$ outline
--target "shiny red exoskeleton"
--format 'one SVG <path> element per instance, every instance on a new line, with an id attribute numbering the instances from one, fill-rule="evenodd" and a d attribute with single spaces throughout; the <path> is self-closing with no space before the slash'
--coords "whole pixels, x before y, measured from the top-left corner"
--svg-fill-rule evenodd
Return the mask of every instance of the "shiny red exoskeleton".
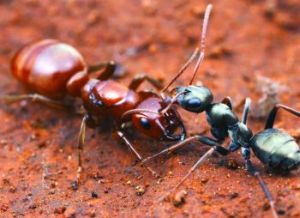
<path id="1" fill-rule="evenodd" d="M 157 88 L 160 88 L 160 82 L 145 75 L 139 75 L 131 81 L 128 87 L 120 83 L 110 79 L 112 76 L 116 67 L 115 63 L 111 61 L 100 64 L 104 71 L 96 78 L 90 78 L 90 69 L 79 52 L 70 45 L 51 39 L 47 39 L 27 45 L 17 52 L 13 58 L 11 64 L 11 69 L 14 76 L 35 94 L 15 96 L 6 96 L 7 99 L 13 101 L 24 99 L 31 99 L 46 103 L 54 106 L 59 105 L 63 105 L 63 97 L 67 95 L 81 98 L 86 112 L 81 125 L 78 147 L 80 151 L 84 143 L 85 127 L 87 123 L 99 124 L 105 118 L 110 118 L 114 121 L 117 133 L 126 143 L 140 160 L 143 159 L 124 135 L 125 123 L 131 122 L 138 132 L 155 139 L 160 140 L 177 140 L 184 139 L 186 135 L 185 128 L 178 113 L 173 106 L 167 108 L 167 110 L 162 110 L 170 104 L 170 98 L 164 98 L 154 92 L 146 91 L 136 91 L 143 81 L 147 81 Z"/>
<path id="2" fill-rule="evenodd" d="M 67 94 L 78 95 L 77 88 L 78 90 L 77 82 L 79 78 L 87 80 L 87 72 L 88 68 L 81 54 L 76 49 L 69 45 L 52 39 L 47 39 L 27 45 L 18 51 L 13 58 L 11 62 L 11 70 L 14 76 L 29 89 L 34 92 L 53 98 L 60 98 Z"/>

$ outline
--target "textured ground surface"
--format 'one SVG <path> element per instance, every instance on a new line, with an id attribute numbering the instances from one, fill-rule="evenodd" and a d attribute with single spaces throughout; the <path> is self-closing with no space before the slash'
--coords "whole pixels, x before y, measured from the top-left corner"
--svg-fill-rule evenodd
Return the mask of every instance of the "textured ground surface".
<path id="1" fill-rule="evenodd" d="M 176 184 L 190 167 L 208 148 L 198 144 L 189 146 L 173 155 L 161 157 L 150 164 L 161 174 L 162 180 L 155 179 L 145 170 L 139 166 L 133 167 L 134 158 L 124 145 L 114 139 L 111 132 L 103 129 L 88 130 L 84 156 L 85 177 L 84 182 L 76 191 L 72 190 L 71 183 L 76 174 L 76 152 L 75 145 L 81 117 L 28 102 L 23 102 L 12 105 L 0 105 L 0 217 L 44 216 L 59 217 L 83 216 L 122 217 L 197 217 L 270 217 L 271 213 L 257 181 L 245 172 L 242 159 L 238 152 L 227 157 L 213 156 L 178 190 L 187 190 L 186 203 L 177 208 L 170 202 L 158 203 L 159 197 Z M 43 38 L 56 38 L 71 44 L 79 49 L 89 63 L 116 58 L 118 53 L 132 47 L 146 47 L 135 56 L 124 59 L 123 63 L 131 72 L 119 81 L 127 85 L 136 72 L 146 72 L 153 76 L 163 78 L 168 81 L 196 46 L 206 1 L 160 1 L 156 0 L 80 1 L 18 1 L 0 0 L 0 93 L 24 93 L 21 85 L 12 78 L 9 71 L 9 61 L 15 50 L 26 43 Z M 300 110 L 300 36 L 300 4 L 297 0 L 281 1 L 286 2 L 273 12 L 275 16 L 271 19 L 266 16 L 268 9 L 266 2 L 245 0 L 229 0 L 225 1 L 212 1 L 214 8 L 209 30 L 207 45 L 207 57 L 202 67 L 197 79 L 212 89 L 217 101 L 228 95 L 236 102 L 240 102 L 244 97 L 250 96 L 256 103 L 261 94 L 256 90 L 256 75 L 265 76 L 286 86 L 286 91 L 280 96 L 282 102 Z M 300 175 L 297 171 L 288 176 L 270 175 L 257 160 L 253 158 L 256 165 L 261 171 L 276 201 L 276 206 L 281 217 L 300 217 Z M 296 136 L 300 134 L 300 120 L 281 112 L 276 125 Z M 136 136 L 134 142 L 145 157 L 163 148 L 163 144 Z M 192 133 L 203 131 L 207 127 L 204 115 L 198 116 L 184 114 L 184 119 Z M 255 132 L 264 127 L 264 122 L 251 119 L 249 124 Z M 176 84 L 186 84 L 190 77 L 187 72 Z M 139 196 L 137 190 L 141 188 L 146 191 Z"/>

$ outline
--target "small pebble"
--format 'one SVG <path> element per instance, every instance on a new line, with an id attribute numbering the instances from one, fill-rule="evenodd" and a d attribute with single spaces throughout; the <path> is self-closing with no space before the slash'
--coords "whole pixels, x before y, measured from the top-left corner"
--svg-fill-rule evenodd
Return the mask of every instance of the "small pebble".
<path id="1" fill-rule="evenodd" d="M 109 193 L 109 188 L 105 188 L 104 191 L 105 194 Z"/>
<path id="2" fill-rule="evenodd" d="M 174 197 L 173 200 L 173 205 L 177 207 L 178 207 L 185 203 L 186 201 L 185 202 L 185 197 L 187 194 L 186 190 L 182 190 L 178 192 L 177 192 Z"/>
<path id="3" fill-rule="evenodd" d="M 278 209 L 277 212 L 279 215 L 283 215 L 287 212 L 283 209 Z"/>
<path id="4" fill-rule="evenodd" d="M 54 213 L 59 214 L 63 214 L 65 212 L 66 208 L 67 207 L 61 206 L 63 207 L 59 207 L 54 209 Z"/>
<path id="5" fill-rule="evenodd" d="M 35 204 L 33 204 L 29 206 L 29 209 L 36 209 L 37 207 L 37 205 Z"/>
<path id="6" fill-rule="evenodd" d="M 293 190 L 298 190 L 296 191 L 300 190 L 300 184 L 296 184 L 291 187 Z"/>
<path id="7" fill-rule="evenodd" d="M 236 198 L 240 195 L 236 192 L 232 192 L 229 194 L 229 198 L 232 199 Z"/>
<path id="8" fill-rule="evenodd" d="M 206 9 L 202 6 L 196 6 L 192 8 L 191 11 L 192 15 L 194 15 L 196 17 L 200 17 L 202 18 L 204 14 L 205 10 Z"/>
<path id="9" fill-rule="evenodd" d="M 239 166 L 236 160 L 232 159 L 230 159 L 229 161 L 228 159 L 227 166 L 228 168 L 234 170 L 238 169 L 238 165 Z"/>
<path id="10" fill-rule="evenodd" d="M 207 178 L 203 178 L 200 180 L 202 184 L 204 184 L 208 182 L 210 180 Z"/>
<path id="11" fill-rule="evenodd" d="M 98 194 L 97 193 L 93 191 L 91 194 L 92 198 L 98 198 Z"/>
<path id="12" fill-rule="evenodd" d="M 144 187 L 140 186 L 137 186 L 135 187 L 136 193 L 138 196 L 142 196 L 145 192 L 145 191 Z"/>
<path id="13" fill-rule="evenodd" d="M 8 143 L 5 139 L 1 139 L 3 140 L 0 140 L 0 144 L 4 146 L 8 144 Z"/>
<path id="14" fill-rule="evenodd" d="M 77 181 L 73 181 L 72 180 L 71 185 L 72 190 L 76 191 L 76 189 L 77 191 L 79 186 Z"/>

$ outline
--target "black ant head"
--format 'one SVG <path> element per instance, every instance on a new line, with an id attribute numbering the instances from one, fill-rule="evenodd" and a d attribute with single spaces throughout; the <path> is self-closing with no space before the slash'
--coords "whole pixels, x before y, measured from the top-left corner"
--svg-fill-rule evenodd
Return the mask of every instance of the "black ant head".
<path id="1" fill-rule="evenodd" d="M 196 113 L 200 113 L 206 110 L 208 106 L 212 103 L 213 99 L 213 95 L 209 89 L 203 86 L 202 86 L 191 85 L 186 87 L 184 86 L 175 88 L 175 90 L 174 90 L 178 96 L 177 97 L 176 102 L 183 108 L 188 111 Z"/>

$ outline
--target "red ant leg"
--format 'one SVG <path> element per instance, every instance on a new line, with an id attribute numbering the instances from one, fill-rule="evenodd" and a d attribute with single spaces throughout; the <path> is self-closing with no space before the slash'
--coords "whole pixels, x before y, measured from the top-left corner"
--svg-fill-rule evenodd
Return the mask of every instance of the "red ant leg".
<path id="1" fill-rule="evenodd" d="M 0 99 L 2 99 L 7 103 L 13 103 L 24 100 L 31 100 L 34 102 L 38 102 L 54 108 L 61 109 L 67 109 L 69 106 L 65 104 L 61 103 L 63 102 L 53 100 L 45 96 L 38 94 L 34 93 L 36 94 L 29 94 L 11 95 L 6 95 L 0 96 Z"/>
<path id="2" fill-rule="evenodd" d="M 134 77 L 129 85 L 129 89 L 133 90 L 133 91 L 137 90 L 140 85 L 145 81 L 147 81 L 157 89 L 159 90 L 163 87 L 162 85 L 162 81 L 157 79 L 155 79 L 147 75 L 143 74 L 140 74 Z"/>
<path id="3" fill-rule="evenodd" d="M 87 120 L 89 117 L 86 113 L 83 118 L 81 122 L 80 129 L 78 137 L 77 148 L 78 154 L 77 159 L 78 163 L 77 174 L 77 180 L 78 184 L 80 183 L 81 173 L 83 171 L 82 164 L 81 153 L 82 155 L 83 148 L 85 141 L 86 126 Z"/>
<path id="4" fill-rule="evenodd" d="M 119 131 L 117 131 L 118 136 L 121 138 L 130 149 L 140 161 L 144 159 L 143 158 L 134 147 L 131 142 L 127 139 L 123 132 Z M 157 178 L 159 177 L 157 173 L 151 168 L 146 166 L 146 169 L 151 172 L 152 175 Z"/>

